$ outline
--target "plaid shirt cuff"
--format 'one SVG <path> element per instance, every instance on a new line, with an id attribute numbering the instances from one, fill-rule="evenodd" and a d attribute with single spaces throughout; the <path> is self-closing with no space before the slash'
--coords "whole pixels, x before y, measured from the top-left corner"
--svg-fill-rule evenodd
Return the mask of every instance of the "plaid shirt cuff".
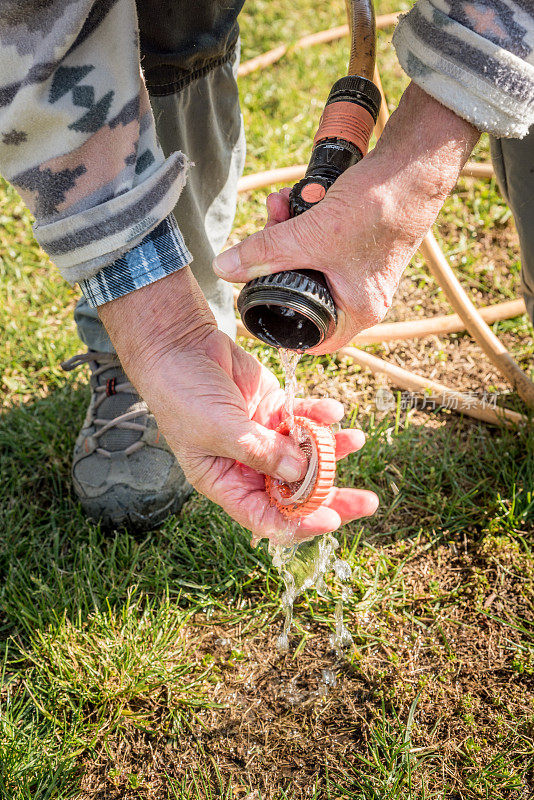
<path id="1" fill-rule="evenodd" d="M 152 230 L 139 244 L 116 260 L 104 267 L 93 276 L 78 283 L 89 305 L 94 308 L 165 277 L 191 263 L 192 257 L 186 246 L 181 233 L 172 215 L 169 215 Z"/>

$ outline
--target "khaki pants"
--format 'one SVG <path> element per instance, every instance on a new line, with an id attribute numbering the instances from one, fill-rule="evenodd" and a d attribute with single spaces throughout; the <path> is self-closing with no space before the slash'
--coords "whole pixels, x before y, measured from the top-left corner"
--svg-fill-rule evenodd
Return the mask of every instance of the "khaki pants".
<path id="1" fill-rule="evenodd" d="M 524 139 L 500 139 L 491 141 L 491 152 L 496 175 L 500 188 L 512 211 L 519 234 L 522 263 L 522 291 L 530 318 L 534 324 L 534 128 Z"/>

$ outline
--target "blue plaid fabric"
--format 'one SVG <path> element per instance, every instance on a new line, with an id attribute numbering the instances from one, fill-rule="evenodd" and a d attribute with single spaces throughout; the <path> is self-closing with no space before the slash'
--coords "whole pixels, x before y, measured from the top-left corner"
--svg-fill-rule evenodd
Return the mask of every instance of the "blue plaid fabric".
<path id="1" fill-rule="evenodd" d="M 172 215 L 169 215 L 136 246 L 115 261 L 107 265 L 90 278 L 80 281 L 80 287 L 89 305 L 94 308 L 160 279 L 188 265 L 192 261 L 192 257 L 186 246 L 181 233 Z"/>

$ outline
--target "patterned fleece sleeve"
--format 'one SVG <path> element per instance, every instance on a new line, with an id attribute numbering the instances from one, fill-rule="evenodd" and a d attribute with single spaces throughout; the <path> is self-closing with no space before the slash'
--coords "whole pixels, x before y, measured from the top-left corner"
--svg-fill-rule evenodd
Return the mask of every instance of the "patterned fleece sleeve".
<path id="1" fill-rule="evenodd" d="M 34 235 L 68 281 L 79 283 L 94 306 L 144 285 L 192 261 L 171 213 L 185 183 L 188 160 L 178 151 L 165 158 L 157 141 L 154 121 L 139 65 L 139 49 L 135 0 L 0 0 L 0 171 L 16 188 L 35 216 Z"/>
<path id="2" fill-rule="evenodd" d="M 481 130 L 502 138 L 524 138 L 534 121 L 534 0 L 418 0 L 413 9 L 400 20 L 393 38 L 400 63 L 412 80 L 433 97 Z"/>

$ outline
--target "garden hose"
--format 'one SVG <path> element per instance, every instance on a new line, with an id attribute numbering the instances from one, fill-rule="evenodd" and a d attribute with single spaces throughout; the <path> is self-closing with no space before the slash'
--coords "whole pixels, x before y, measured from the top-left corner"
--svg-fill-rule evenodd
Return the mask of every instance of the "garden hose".
<path id="1" fill-rule="evenodd" d="M 373 2 L 358 2 L 358 0 L 346 0 L 346 5 L 351 45 L 348 69 L 348 75 L 357 74 L 372 81 L 376 60 L 376 25 Z"/>
<path id="2" fill-rule="evenodd" d="M 291 216 L 296 216 L 308 210 L 321 201 L 337 178 L 347 169 L 360 161 L 367 152 L 370 138 L 379 113 L 381 100 L 380 92 L 372 80 L 375 62 L 376 35 L 374 11 L 371 0 L 346 0 L 351 36 L 351 50 L 348 75 L 335 82 L 329 94 L 313 144 L 312 154 L 305 176 L 291 190 L 289 201 Z M 320 271 L 297 269 L 256 278 L 245 285 L 238 298 L 238 310 L 245 326 L 249 332 L 267 344 L 296 351 L 305 351 L 328 340 L 335 331 L 337 320 L 336 308 L 325 277 Z"/>

